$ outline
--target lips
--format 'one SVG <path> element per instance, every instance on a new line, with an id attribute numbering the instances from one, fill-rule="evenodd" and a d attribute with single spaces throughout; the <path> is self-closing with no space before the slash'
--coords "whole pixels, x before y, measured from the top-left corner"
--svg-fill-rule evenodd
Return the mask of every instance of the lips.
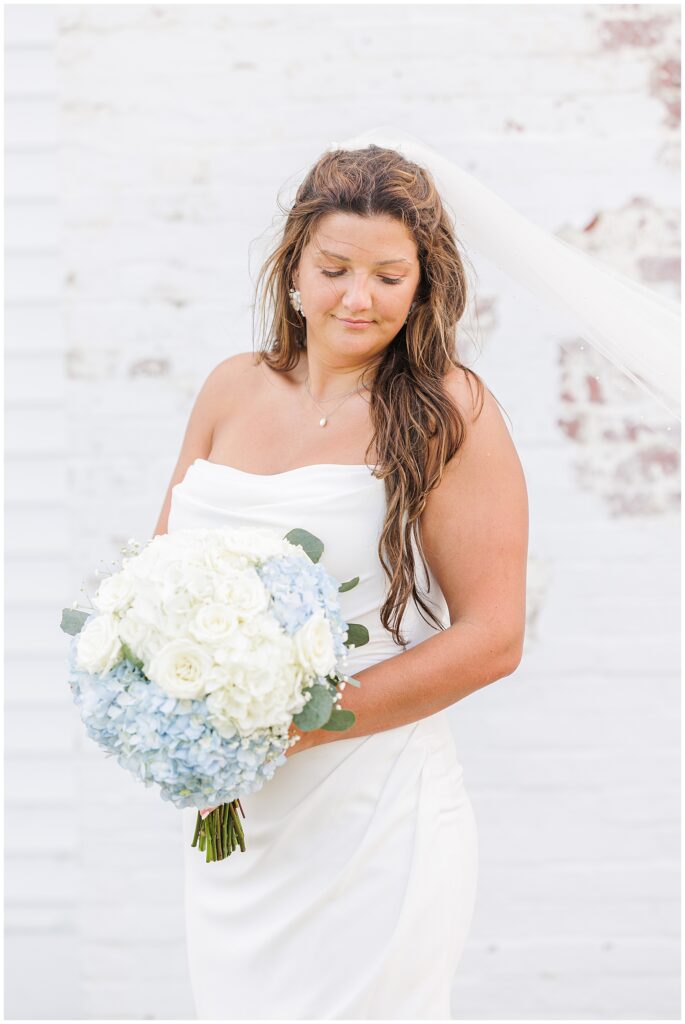
<path id="1" fill-rule="evenodd" d="M 355 324 L 369 324 L 374 321 L 358 320 L 352 320 L 348 318 L 337 318 L 343 322 Z"/>

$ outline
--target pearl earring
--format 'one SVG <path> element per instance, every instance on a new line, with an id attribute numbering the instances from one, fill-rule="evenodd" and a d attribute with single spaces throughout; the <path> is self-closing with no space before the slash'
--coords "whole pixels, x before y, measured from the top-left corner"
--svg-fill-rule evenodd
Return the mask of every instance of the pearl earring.
<path id="1" fill-rule="evenodd" d="M 304 317 L 302 310 L 301 298 L 299 290 L 292 288 L 289 291 L 290 296 L 292 305 L 296 311 L 300 313 Z"/>

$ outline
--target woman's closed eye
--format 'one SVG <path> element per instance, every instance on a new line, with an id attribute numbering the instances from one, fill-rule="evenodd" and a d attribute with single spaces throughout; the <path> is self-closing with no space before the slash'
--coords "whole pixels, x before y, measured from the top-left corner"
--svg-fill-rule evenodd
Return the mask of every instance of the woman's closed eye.
<path id="1" fill-rule="evenodd" d="M 401 283 L 403 279 L 401 278 L 395 278 L 381 277 L 381 280 L 388 284 L 396 285 Z M 344 273 L 344 270 L 336 271 L 332 271 L 322 270 L 321 272 L 328 277 L 337 277 Z"/>

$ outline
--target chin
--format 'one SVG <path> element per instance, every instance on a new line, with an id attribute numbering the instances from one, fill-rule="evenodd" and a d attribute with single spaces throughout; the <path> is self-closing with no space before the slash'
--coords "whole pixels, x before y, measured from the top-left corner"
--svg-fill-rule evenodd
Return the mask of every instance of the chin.
<path id="1" fill-rule="evenodd" d="M 342 339 L 335 338 L 335 346 L 343 350 L 368 351 L 370 353 L 385 345 L 376 337 L 372 339 L 368 336 L 368 332 L 363 330 L 351 331 Z"/>

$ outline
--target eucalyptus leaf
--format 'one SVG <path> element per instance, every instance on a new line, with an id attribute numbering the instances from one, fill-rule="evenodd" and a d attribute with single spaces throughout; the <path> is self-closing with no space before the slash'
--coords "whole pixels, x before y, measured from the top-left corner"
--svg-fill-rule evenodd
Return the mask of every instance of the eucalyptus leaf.
<path id="1" fill-rule="evenodd" d="M 350 710 L 335 708 L 332 712 L 329 719 L 321 728 L 330 731 L 344 731 L 350 728 L 356 722 L 356 715 Z"/>
<path id="2" fill-rule="evenodd" d="M 294 545 L 300 545 L 313 563 L 317 563 L 321 557 L 324 549 L 324 545 L 317 537 L 305 530 L 300 528 L 295 528 L 285 535 L 285 539 L 290 543 Z"/>
<path id="3" fill-rule="evenodd" d="M 367 628 L 360 624 L 352 623 L 348 623 L 347 626 L 348 637 L 344 642 L 347 647 L 354 645 L 355 649 L 361 647 L 369 642 L 369 633 Z"/>
<path id="4" fill-rule="evenodd" d="M 135 655 L 127 644 L 122 643 L 123 658 L 127 660 L 137 668 L 142 669 L 143 667 L 143 661 Z"/>
<path id="5" fill-rule="evenodd" d="M 304 732 L 320 728 L 329 718 L 333 703 L 334 695 L 328 687 L 321 684 L 314 684 L 309 690 L 311 697 L 301 712 L 292 717 L 295 725 Z"/>
<path id="6" fill-rule="evenodd" d="M 72 636 L 78 635 L 81 631 L 86 620 L 90 613 L 72 608 L 64 608 L 62 611 L 62 617 L 60 627 L 64 632 Z"/>
<path id="7" fill-rule="evenodd" d="M 360 578 L 358 576 L 354 578 L 341 584 L 337 590 L 341 593 L 346 592 L 356 587 L 359 582 Z"/>

